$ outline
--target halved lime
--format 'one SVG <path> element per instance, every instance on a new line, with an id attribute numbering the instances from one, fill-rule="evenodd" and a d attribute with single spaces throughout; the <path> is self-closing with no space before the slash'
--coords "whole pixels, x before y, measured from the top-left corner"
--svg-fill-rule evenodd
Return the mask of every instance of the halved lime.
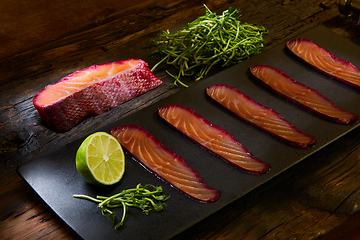
<path id="1" fill-rule="evenodd" d="M 120 181 L 125 171 L 125 159 L 123 150 L 117 139 L 111 135 L 105 132 L 97 132 L 90 135 L 83 141 L 76 154 L 76 167 L 78 171 L 87 182 L 97 185 L 112 185 Z"/>

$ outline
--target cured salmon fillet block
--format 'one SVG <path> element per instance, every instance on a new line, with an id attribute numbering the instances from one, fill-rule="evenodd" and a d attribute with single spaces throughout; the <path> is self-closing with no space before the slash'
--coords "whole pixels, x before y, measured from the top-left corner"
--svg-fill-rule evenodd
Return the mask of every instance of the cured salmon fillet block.
<path id="1" fill-rule="evenodd" d="M 255 101 L 237 89 L 227 85 L 219 84 L 206 88 L 206 94 L 241 119 L 269 133 L 274 136 L 291 144 L 303 148 L 308 148 L 314 145 L 316 142 L 315 138 L 299 130 L 293 125 L 282 117 L 280 114 L 269 108 Z"/>
<path id="2" fill-rule="evenodd" d="M 340 59 L 336 58 L 332 53 L 317 45 L 309 39 L 298 38 L 290 41 L 286 43 L 287 48 L 303 60 L 316 69 L 324 73 L 329 76 L 353 86 L 360 88 L 360 70 L 351 63 L 347 61 Z"/>
<path id="3" fill-rule="evenodd" d="M 83 120 L 88 117 L 97 115 L 109 109 L 144 93 L 162 84 L 162 81 L 155 76 L 150 70 L 147 63 L 140 59 L 129 59 L 98 65 L 94 65 L 84 69 L 75 72 L 63 78 L 55 84 L 49 85 L 37 94 L 33 100 L 33 104 L 46 124 L 55 131 L 60 132 L 67 131 Z"/>
<path id="4" fill-rule="evenodd" d="M 197 173 L 191 168 L 187 164 L 184 159 L 171 150 L 167 148 L 157 139 L 143 128 L 135 125 L 126 125 L 113 128 L 109 131 L 120 143 L 126 150 L 149 170 L 154 173 L 159 177 L 169 183 L 176 188 L 189 196 L 199 201 L 206 202 L 214 202 L 220 197 L 220 193 L 207 185 L 203 181 Z"/>
<path id="5" fill-rule="evenodd" d="M 358 116 L 355 114 L 347 111 L 340 108 L 334 103 L 322 95 L 317 91 L 307 86 L 292 79 L 284 73 L 276 68 L 264 65 L 258 65 L 250 68 L 251 73 L 263 84 L 268 87 L 281 96 L 319 115 L 333 121 L 344 124 L 350 124 L 358 120 Z"/>
<path id="6" fill-rule="evenodd" d="M 211 123 L 193 110 L 180 105 L 173 104 L 158 108 L 158 114 L 172 126 L 200 145 L 226 161 L 248 172 L 259 174 L 267 172 L 270 169 L 268 164 L 259 160 L 252 156 L 246 148 L 230 134 L 221 128 Z"/>

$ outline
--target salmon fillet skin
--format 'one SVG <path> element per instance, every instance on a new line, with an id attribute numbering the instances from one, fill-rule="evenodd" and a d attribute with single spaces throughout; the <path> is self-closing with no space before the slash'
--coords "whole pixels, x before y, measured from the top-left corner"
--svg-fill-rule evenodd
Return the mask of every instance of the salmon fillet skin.
<path id="1" fill-rule="evenodd" d="M 193 141 L 229 163 L 246 171 L 251 173 L 260 174 L 267 172 L 270 169 L 268 164 L 257 159 L 238 141 L 229 133 L 223 129 L 213 124 L 194 111 L 195 110 L 176 104 L 169 104 L 158 109 L 159 116 L 176 129 Z"/>
<path id="2" fill-rule="evenodd" d="M 330 52 L 314 43 L 313 41 L 306 39 L 302 38 L 298 38 L 287 42 L 286 46 L 291 52 L 314 68 L 327 75 L 333 78 L 353 86 L 360 89 L 360 70 L 351 63 L 351 62 L 337 58 Z"/>
<path id="3" fill-rule="evenodd" d="M 279 95 L 292 102 L 322 117 L 331 121 L 343 124 L 351 124 L 357 121 L 358 117 L 356 114 L 345 110 L 339 107 L 333 102 L 322 95 L 317 91 L 301 83 L 294 80 L 278 69 L 267 65 L 257 65 L 250 68 L 251 72 L 260 83 L 272 90 Z"/>
<path id="4" fill-rule="evenodd" d="M 128 59 L 119 61 L 91 66 L 73 73 L 64 77 L 55 84 L 49 85 L 37 94 L 33 100 L 33 104 L 48 127 L 57 132 L 63 132 L 68 131 L 88 117 L 98 115 L 107 110 L 153 89 L 162 84 L 162 81 L 153 74 L 149 68 L 147 63 L 140 59 Z"/>
<path id="5" fill-rule="evenodd" d="M 220 198 L 220 193 L 203 182 L 203 181 L 196 171 L 189 167 L 182 157 L 178 155 L 173 151 L 166 147 L 157 139 L 146 130 L 136 125 L 130 124 L 112 128 L 109 132 L 117 139 L 127 152 L 139 161 L 146 169 L 155 174 L 161 179 L 167 182 L 174 187 L 188 196 L 202 202 L 207 203 L 216 201 Z"/>
<path id="6" fill-rule="evenodd" d="M 303 148 L 308 148 L 315 145 L 316 141 L 314 137 L 299 130 L 292 124 L 283 118 L 280 114 L 269 108 L 255 101 L 235 88 L 224 84 L 218 84 L 207 87 L 206 90 L 207 95 L 218 103 L 241 119 L 266 132 L 292 145 Z"/>

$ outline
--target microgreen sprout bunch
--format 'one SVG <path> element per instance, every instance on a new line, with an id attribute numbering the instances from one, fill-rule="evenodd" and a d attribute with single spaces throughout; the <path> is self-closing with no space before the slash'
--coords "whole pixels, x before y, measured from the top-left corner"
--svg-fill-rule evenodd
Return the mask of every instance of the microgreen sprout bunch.
<path id="1" fill-rule="evenodd" d="M 220 64 L 224 67 L 233 65 L 242 61 L 253 55 L 259 54 L 264 47 L 264 41 L 263 36 L 269 32 L 262 26 L 255 24 L 241 23 L 239 14 L 239 10 L 231 7 L 223 12 L 221 16 L 210 11 L 205 4 L 206 14 L 201 16 L 178 31 L 172 33 L 167 30 L 160 33 L 160 37 L 166 40 L 153 41 L 159 48 L 152 53 L 159 53 L 164 56 L 152 69 L 153 72 L 159 64 L 164 62 L 168 64 L 173 65 L 178 69 L 178 73 L 175 75 L 167 71 L 175 80 L 172 86 L 178 86 L 178 84 L 187 87 L 180 79 L 183 76 L 195 76 L 195 81 L 202 79 L 214 65 Z"/>
<path id="2" fill-rule="evenodd" d="M 109 197 L 99 196 L 95 198 L 86 195 L 74 194 L 73 197 L 77 198 L 81 198 L 86 199 L 98 203 L 98 207 L 101 208 L 102 215 L 110 218 L 115 226 L 115 229 L 117 229 L 124 224 L 126 214 L 129 207 L 133 207 L 140 208 L 147 216 L 151 210 L 161 211 L 165 205 L 165 201 L 170 198 L 162 193 L 163 191 L 161 186 L 156 186 L 149 184 L 143 186 L 139 183 L 135 188 L 124 190 L 116 194 Z M 117 208 L 121 206 L 123 210 L 123 214 L 120 222 L 115 225 L 115 212 L 110 210 L 112 208 Z"/>

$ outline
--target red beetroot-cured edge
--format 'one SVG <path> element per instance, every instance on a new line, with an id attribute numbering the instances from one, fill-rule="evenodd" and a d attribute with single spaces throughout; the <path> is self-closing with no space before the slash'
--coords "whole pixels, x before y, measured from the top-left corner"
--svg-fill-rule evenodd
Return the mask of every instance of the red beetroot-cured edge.
<path id="1" fill-rule="evenodd" d="M 280 70 L 276 68 L 270 66 L 264 65 L 257 65 L 250 68 L 250 70 L 253 75 L 259 82 L 273 91 L 279 95 L 290 101 L 295 103 L 300 106 L 320 116 L 332 121 L 339 123 L 346 124 L 350 124 L 356 122 L 359 117 L 355 114 L 345 110 L 339 107 L 334 103 L 322 95 L 317 91 L 301 83 L 294 80 Z M 277 84 L 278 82 L 271 84 L 266 83 L 256 71 L 265 70 L 270 73 L 277 74 L 280 80 L 286 81 L 288 87 L 291 86 L 299 88 L 303 90 L 301 96 L 293 92 L 294 97 L 289 96 L 284 92 L 279 89 Z M 340 114 L 346 114 L 348 117 L 345 118 L 340 116 L 331 116 L 319 111 L 312 106 L 304 103 L 297 99 L 307 95 L 316 96 L 317 100 L 321 101 L 326 102 L 328 108 L 336 111 Z M 293 89 L 286 89 L 290 91 Z M 314 107 L 316 104 L 314 102 Z"/>
<path id="2" fill-rule="evenodd" d="M 106 63 L 92 66 L 86 68 L 75 72 L 63 78 L 56 83 L 48 86 L 38 93 L 33 100 L 33 104 L 46 124 L 52 129 L 57 132 L 64 132 L 69 130 L 88 117 L 97 115 L 133 98 L 153 89 L 162 84 L 162 81 L 153 74 L 149 68 L 147 63 L 140 59 L 128 59 L 110 63 Z M 137 65 L 117 73 L 110 77 L 81 89 L 63 99 L 46 106 L 38 104 L 38 97 L 50 87 L 62 82 L 68 81 L 86 71 L 94 72 L 102 66 L 113 64 L 126 64 L 126 62 L 133 60 L 141 62 Z"/>
<path id="3" fill-rule="evenodd" d="M 292 145 L 297 146 L 303 148 L 307 148 L 311 147 L 316 144 L 316 139 L 312 136 L 305 133 L 299 130 L 292 124 L 285 119 L 277 112 L 255 101 L 248 96 L 237 89 L 233 87 L 223 84 L 216 84 L 206 88 L 206 92 L 209 97 L 214 100 L 222 106 L 246 122 L 286 142 Z M 259 124 L 254 123 L 248 119 L 241 113 L 233 110 L 224 104 L 223 104 L 221 100 L 216 98 L 213 95 L 213 90 L 224 88 L 230 91 L 234 92 L 240 96 L 246 101 L 257 107 L 258 107 L 259 111 L 262 110 L 268 114 L 271 114 L 277 117 L 277 121 L 278 120 L 284 124 L 282 126 L 286 127 L 293 132 L 294 132 L 299 136 L 308 138 L 307 142 L 294 141 L 281 136 L 271 129 L 267 129 Z"/>
<path id="4" fill-rule="evenodd" d="M 269 169 L 268 163 L 262 161 L 252 156 L 250 152 L 237 140 L 229 133 L 223 129 L 218 126 L 211 123 L 210 121 L 203 117 L 192 109 L 186 107 L 181 105 L 174 104 L 170 104 L 162 107 L 158 109 L 158 113 L 160 117 L 166 121 L 169 125 L 186 136 L 191 140 L 214 154 L 227 162 L 248 172 L 258 174 L 266 173 Z M 196 125 L 192 125 L 193 129 L 196 127 L 202 128 L 195 133 L 201 134 L 205 128 L 211 128 L 218 132 L 218 137 L 225 136 L 221 139 L 225 139 L 227 136 L 231 142 L 237 145 L 241 151 L 246 156 L 246 160 L 250 161 L 248 163 L 254 163 L 261 165 L 261 170 L 250 169 L 242 164 L 234 162 L 232 160 L 220 155 L 216 150 L 206 146 L 197 140 L 195 136 L 190 133 L 178 128 L 165 116 L 171 108 L 173 110 L 185 111 L 190 114 L 190 116 L 195 118 L 201 122 L 201 126 Z"/>
<path id="5" fill-rule="evenodd" d="M 356 67 L 350 62 L 336 57 L 330 52 L 314 43 L 314 42 L 308 39 L 298 38 L 290 41 L 286 44 L 287 48 L 294 54 L 312 67 L 321 72 L 333 78 L 355 87 L 360 89 L 360 70 Z M 306 56 L 303 53 L 304 50 L 308 50 Z M 314 60 L 319 60 L 318 65 L 315 64 Z M 300 50 L 298 49 L 302 47 L 308 47 L 309 49 L 305 48 Z M 332 69 L 328 67 L 333 67 Z"/>
<path id="6" fill-rule="evenodd" d="M 128 124 L 130 125 L 124 125 L 119 127 L 115 127 L 110 130 L 110 134 L 119 140 L 120 143 L 129 154 L 136 159 L 147 169 L 158 177 L 164 181 L 169 183 L 170 185 L 189 196 L 199 201 L 204 202 L 214 202 L 218 200 L 220 196 L 220 192 L 216 190 L 205 184 L 197 172 L 187 165 L 183 158 L 178 155 L 173 151 L 166 147 L 157 139 L 146 130 L 136 125 Z M 194 177 L 203 190 L 207 191 L 211 193 L 212 197 L 205 199 L 199 198 L 195 196 L 191 193 L 174 185 L 174 182 L 168 180 L 163 177 L 161 173 L 149 167 L 147 163 L 146 159 L 142 159 L 137 156 L 134 153 L 124 141 L 119 137 L 126 129 L 131 129 L 135 131 L 138 131 L 146 137 L 152 143 L 152 148 L 156 148 L 157 150 L 162 151 L 171 155 L 173 161 L 180 163 L 185 170 Z M 174 164 L 170 164 L 170 166 L 174 167 Z M 158 166 L 161 167 L 168 167 L 166 166 Z"/>

